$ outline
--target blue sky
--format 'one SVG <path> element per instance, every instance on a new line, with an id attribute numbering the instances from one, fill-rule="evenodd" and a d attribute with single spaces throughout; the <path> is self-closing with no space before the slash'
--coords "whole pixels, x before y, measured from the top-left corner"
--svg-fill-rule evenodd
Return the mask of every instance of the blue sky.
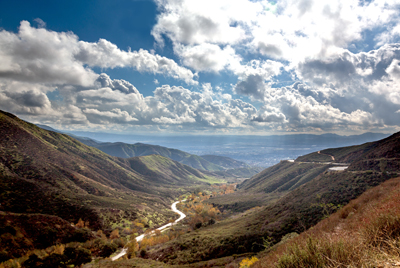
<path id="1" fill-rule="evenodd" d="M 235 1 L 158 0 L 138 1 L 130 0 L 104 1 L 16 1 L 4 1 L 0 13 L 0 108 L 32 122 L 46 124 L 59 129 L 101 131 L 121 133 L 272 134 L 297 133 L 326 133 L 351 134 L 371 131 L 388 133 L 400 130 L 400 11 L 400 0 L 367 1 L 345 0 L 333 1 L 323 0 Z"/>

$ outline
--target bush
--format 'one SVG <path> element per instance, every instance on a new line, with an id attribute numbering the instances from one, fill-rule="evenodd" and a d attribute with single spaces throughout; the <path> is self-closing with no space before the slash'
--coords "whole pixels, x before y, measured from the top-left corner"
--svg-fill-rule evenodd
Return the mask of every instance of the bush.
<path id="1" fill-rule="evenodd" d="M 79 248 L 67 247 L 64 252 L 64 254 L 68 260 L 68 264 L 72 264 L 76 266 L 89 262 L 92 260 L 90 250 L 83 248 Z"/>
<path id="2" fill-rule="evenodd" d="M 33 254 L 29 256 L 29 257 L 26 261 L 22 263 L 22 267 L 28 268 L 32 268 L 39 267 L 42 265 L 42 259 L 41 259 L 35 254 Z"/>
<path id="3" fill-rule="evenodd" d="M 240 264 L 240 268 L 248 268 L 252 266 L 250 265 L 252 265 L 258 261 L 258 258 L 254 256 L 251 259 L 247 258 L 243 259 Z"/>
<path id="4" fill-rule="evenodd" d="M 8 253 L 7 251 L 3 250 L 4 251 L 0 251 L 0 263 L 1 263 L 8 260 L 8 259 L 12 259 L 11 258 Z"/>
<path id="5" fill-rule="evenodd" d="M 117 245 L 113 243 L 106 243 L 101 246 L 99 256 L 102 257 L 108 257 L 118 249 Z"/>
<path id="6" fill-rule="evenodd" d="M 70 242 L 74 241 L 75 242 L 82 242 L 82 243 L 87 241 L 93 238 L 93 236 L 90 230 L 86 228 L 79 228 L 81 229 L 76 229 L 74 233 L 71 236 L 69 240 Z"/>
<path id="7" fill-rule="evenodd" d="M 61 268 L 65 268 L 68 260 L 66 256 L 65 255 L 57 254 L 51 254 L 43 259 L 42 261 L 42 265 L 38 267 L 45 268 L 54 268 L 56 267 Z"/>
<path id="8" fill-rule="evenodd" d="M 57 230 L 47 226 L 40 230 L 40 234 L 37 238 L 36 241 L 39 245 L 37 246 L 40 248 L 45 248 L 49 247 L 54 244 L 57 239 Z"/>
<path id="9" fill-rule="evenodd" d="M 146 256 L 147 252 L 145 249 L 141 249 L 140 252 L 140 257 L 144 258 Z"/>

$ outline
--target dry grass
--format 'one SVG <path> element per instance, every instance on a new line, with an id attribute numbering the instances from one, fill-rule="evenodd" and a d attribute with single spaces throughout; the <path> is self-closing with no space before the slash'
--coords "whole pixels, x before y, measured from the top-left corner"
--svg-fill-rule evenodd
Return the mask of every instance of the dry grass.
<path id="1" fill-rule="evenodd" d="M 305 268 L 322 267 L 392 267 L 391 263 L 398 263 L 400 257 L 400 178 L 395 178 L 369 190 L 336 213 L 294 239 L 278 247 L 272 252 L 251 267 Z"/>

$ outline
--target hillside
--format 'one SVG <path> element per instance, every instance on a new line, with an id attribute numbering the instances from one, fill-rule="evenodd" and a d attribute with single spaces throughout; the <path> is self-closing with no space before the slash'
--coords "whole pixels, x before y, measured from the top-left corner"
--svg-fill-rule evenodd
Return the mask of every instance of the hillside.
<path id="1" fill-rule="evenodd" d="M 173 185 L 198 184 L 201 180 L 208 183 L 217 182 L 223 182 L 223 180 L 218 179 L 212 176 L 211 173 L 204 173 L 198 170 L 191 167 L 172 160 L 168 158 L 158 155 L 149 155 L 147 156 L 143 156 L 130 158 L 122 160 L 120 160 L 125 162 L 134 170 L 140 174 L 149 178 L 154 182 L 169 185 Z"/>
<path id="2" fill-rule="evenodd" d="M 81 218 L 89 222 L 94 229 L 108 224 L 104 214 L 111 209 L 118 209 L 122 211 L 132 220 L 141 215 L 152 214 L 162 224 L 166 217 L 174 216 L 169 210 L 171 200 L 182 193 L 175 186 L 187 186 L 206 183 L 210 180 L 217 181 L 218 179 L 163 157 L 153 158 L 151 162 L 143 162 L 144 166 L 156 172 L 157 176 L 143 174 L 141 167 L 136 171 L 133 163 L 142 160 L 128 159 L 120 159 L 108 155 L 97 149 L 85 145 L 67 135 L 44 130 L 34 125 L 21 120 L 9 113 L 0 112 L 0 174 L 1 178 L 0 183 L 3 190 L 0 196 L 1 210 L 19 213 L 40 213 L 58 216 L 70 222 L 76 222 Z M 157 215 L 166 212 L 163 217 Z M 171 176 L 173 172 L 173 181 Z"/>
<path id="3" fill-rule="evenodd" d="M 260 254 L 261 258 L 253 267 L 259 268 L 266 267 L 296 268 L 317 267 L 397 267 L 399 263 L 399 248 L 398 243 L 400 239 L 400 213 L 399 208 L 400 178 L 395 178 L 387 181 L 378 186 L 368 190 L 328 218 L 320 222 L 313 228 L 301 234 L 295 238 L 284 241 Z"/>
<path id="4" fill-rule="evenodd" d="M 380 184 L 391 178 L 398 176 L 398 172 L 388 172 L 381 167 L 386 155 L 391 157 L 390 163 L 396 163 L 400 158 L 397 144 L 399 135 L 395 134 L 386 139 L 358 147 L 362 152 L 354 156 L 354 148 L 344 148 L 336 149 L 337 152 L 349 151 L 347 155 L 343 153 L 339 159 L 354 159 L 347 170 L 339 172 L 334 172 L 326 170 L 332 165 L 325 164 L 283 161 L 277 165 L 269 168 L 242 183 L 237 191 L 228 195 L 210 198 L 207 202 L 218 205 L 220 210 L 233 211 L 244 211 L 240 214 L 230 217 L 215 224 L 183 235 L 179 241 L 171 241 L 160 247 L 155 249 L 151 256 L 156 256 L 170 264 L 182 264 L 188 262 L 197 262 L 249 252 L 256 252 L 263 249 L 264 239 L 268 237 L 268 244 L 273 245 L 280 241 L 285 235 L 294 232 L 299 233 L 310 228 L 326 217 L 362 194 L 367 190 Z M 370 163 L 362 166 L 358 163 Z M 251 210 L 244 210 L 253 207 Z"/>

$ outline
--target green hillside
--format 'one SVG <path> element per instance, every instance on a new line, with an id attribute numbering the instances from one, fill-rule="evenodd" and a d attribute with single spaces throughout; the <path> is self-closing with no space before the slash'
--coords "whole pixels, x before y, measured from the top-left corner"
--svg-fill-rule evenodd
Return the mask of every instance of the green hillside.
<path id="1" fill-rule="evenodd" d="M 225 182 L 222 180 L 214 177 L 208 173 L 207 175 L 198 170 L 191 167 L 172 160 L 168 158 L 158 155 L 148 155 L 139 157 L 129 158 L 125 160 L 130 167 L 142 175 L 146 176 L 146 178 L 151 178 L 151 180 L 157 183 L 166 184 L 170 184 L 183 185 L 188 184 L 192 185 L 200 182 L 201 181 L 210 183 L 221 182 Z"/>

